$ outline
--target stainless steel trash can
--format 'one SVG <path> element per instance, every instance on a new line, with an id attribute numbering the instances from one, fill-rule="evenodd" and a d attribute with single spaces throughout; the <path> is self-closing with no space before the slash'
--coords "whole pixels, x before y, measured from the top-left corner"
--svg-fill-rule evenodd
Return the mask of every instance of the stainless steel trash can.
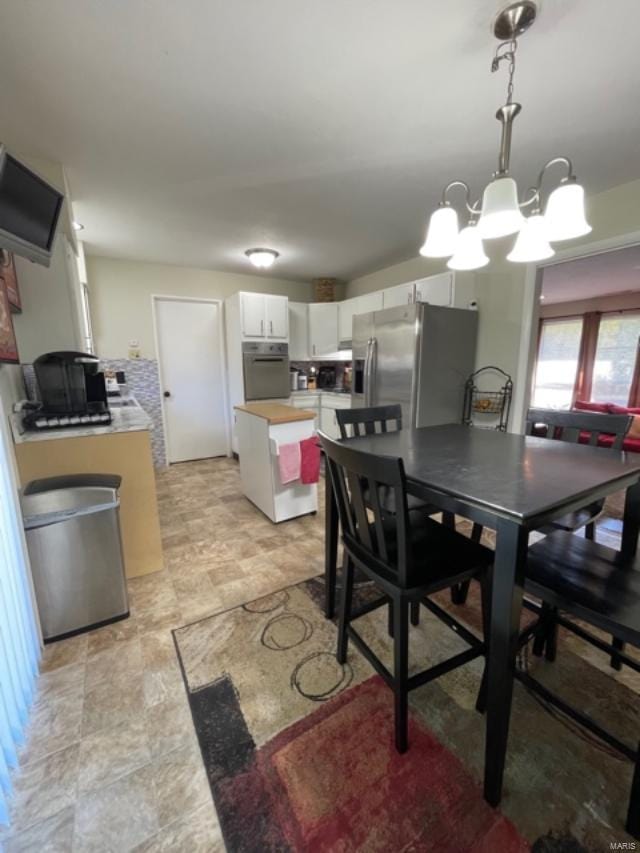
<path id="1" fill-rule="evenodd" d="M 33 481 L 25 487 L 21 498 L 24 524 L 43 636 L 46 643 L 128 617 L 129 613 L 120 531 L 118 490 L 122 479 L 116 475 L 86 474 L 56 477 Z"/>

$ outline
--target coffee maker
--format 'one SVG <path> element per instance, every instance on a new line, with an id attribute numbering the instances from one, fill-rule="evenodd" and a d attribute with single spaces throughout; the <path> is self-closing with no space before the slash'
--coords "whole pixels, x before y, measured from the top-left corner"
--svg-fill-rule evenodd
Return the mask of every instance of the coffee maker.
<path id="1" fill-rule="evenodd" d="M 104 374 L 99 371 L 99 359 L 91 354 L 68 351 L 61 351 L 44 354 L 34 361 L 35 376 L 41 406 L 38 410 L 29 414 L 25 419 L 25 427 L 33 429 L 83 425 L 104 425 L 111 422 L 111 416 L 107 402 L 107 395 Z"/>

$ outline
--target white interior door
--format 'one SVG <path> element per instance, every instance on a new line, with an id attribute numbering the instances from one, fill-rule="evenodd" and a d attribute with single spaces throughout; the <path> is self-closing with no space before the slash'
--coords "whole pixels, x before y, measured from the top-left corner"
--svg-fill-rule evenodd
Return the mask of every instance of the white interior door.
<path id="1" fill-rule="evenodd" d="M 173 299 L 156 299 L 156 317 L 168 462 L 177 462 L 226 455 L 228 448 L 222 351 L 220 303 Z"/>

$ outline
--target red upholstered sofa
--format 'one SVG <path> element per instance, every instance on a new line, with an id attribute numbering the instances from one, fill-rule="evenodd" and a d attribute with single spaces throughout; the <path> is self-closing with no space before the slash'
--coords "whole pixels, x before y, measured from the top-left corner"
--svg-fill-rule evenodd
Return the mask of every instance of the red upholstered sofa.
<path id="1" fill-rule="evenodd" d="M 640 416 L 640 408 L 634 408 L 624 407 L 610 403 L 605 403 L 581 401 L 576 401 L 574 408 L 575 410 L 596 412 L 606 414 L 628 414 L 636 416 Z M 623 449 L 632 452 L 640 452 L 640 438 L 636 437 L 626 437 L 623 444 Z M 601 435 L 598 441 L 599 446 L 607 447 L 611 445 L 613 441 L 613 436 Z M 585 443 L 589 440 L 587 434 L 579 440 Z M 631 431 L 634 431 L 632 426 Z"/>

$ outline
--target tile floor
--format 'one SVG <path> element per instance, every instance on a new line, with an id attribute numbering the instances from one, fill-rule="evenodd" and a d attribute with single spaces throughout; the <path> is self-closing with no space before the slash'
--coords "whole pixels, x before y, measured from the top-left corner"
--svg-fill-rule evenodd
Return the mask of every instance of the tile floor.
<path id="1" fill-rule="evenodd" d="M 166 570 L 129 581 L 131 617 L 125 621 L 47 647 L 43 655 L 40 678 L 27 740 L 16 777 L 11 829 L 0 828 L 0 849 L 7 851 L 118 851 L 224 851 L 192 723 L 171 633 L 173 629 L 320 573 L 323 560 L 323 494 L 319 514 L 274 526 L 241 495 L 237 462 L 225 459 L 180 464 L 158 473 L 157 480 Z"/>

